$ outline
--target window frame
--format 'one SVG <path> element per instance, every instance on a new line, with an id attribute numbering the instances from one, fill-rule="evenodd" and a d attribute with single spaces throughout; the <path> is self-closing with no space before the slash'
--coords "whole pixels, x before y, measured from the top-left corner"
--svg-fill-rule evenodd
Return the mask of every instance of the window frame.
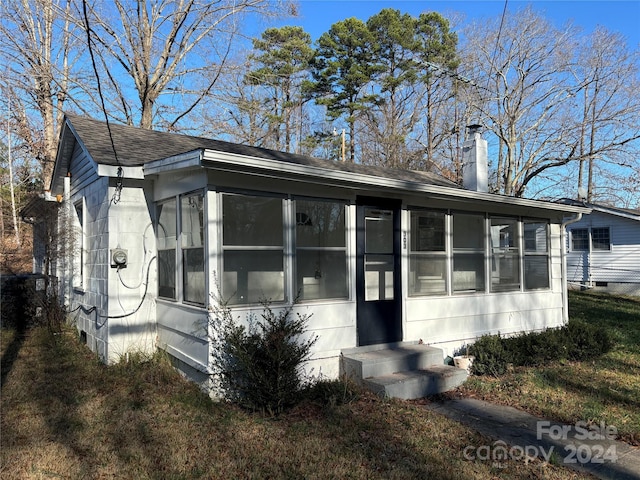
<path id="1" fill-rule="evenodd" d="M 339 300 L 348 300 L 350 296 L 349 247 L 349 224 L 348 220 L 349 208 L 349 202 L 344 200 L 319 197 L 293 196 L 290 203 L 291 207 L 292 229 L 292 249 L 294 256 L 292 281 L 293 287 L 293 292 L 298 301 L 302 303 L 318 301 Z M 326 253 L 335 252 L 344 254 L 343 264 L 344 282 L 343 289 L 345 295 L 335 296 L 319 296 L 315 298 L 304 298 L 304 278 L 301 286 L 298 276 L 299 262 L 300 257 L 298 252 L 321 252 Z M 299 217 L 298 209 L 299 202 L 333 204 L 342 206 L 343 230 L 342 245 L 328 245 L 323 246 L 311 245 L 300 246 L 298 240 L 298 226 L 301 226 L 300 222 L 306 219 Z M 320 284 L 318 290 L 322 292 L 321 282 L 317 282 Z M 315 278 L 319 280 L 323 275 L 320 270 L 320 276 Z"/>
<path id="2" fill-rule="evenodd" d="M 178 247 L 180 234 L 178 227 L 179 216 L 178 209 L 178 196 L 173 196 L 156 202 L 156 216 L 155 220 L 156 236 L 156 247 L 158 259 L 158 282 L 157 294 L 160 299 L 176 302 L 179 302 L 178 271 Z M 174 228 L 173 233 L 175 233 L 173 238 L 174 246 L 171 248 L 159 248 L 159 229 L 161 225 L 160 220 L 161 211 L 158 206 L 174 202 Z M 163 259 L 161 259 L 161 252 L 168 252 L 173 250 L 173 286 L 168 288 L 173 288 L 173 296 L 165 295 L 161 293 L 161 271 Z M 162 238 L 172 238 L 166 236 Z"/>
<path id="3" fill-rule="evenodd" d="M 488 221 L 489 229 L 489 246 L 488 259 L 490 263 L 489 275 L 490 273 L 489 291 L 492 293 L 497 293 L 519 291 L 523 290 L 522 265 L 524 255 L 522 249 L 523 235 L 521 230 L 523 223 L 522 219 L 518 217 L 498 215 L 489 215 Z M 515 274 L 516 283 L 503 283 L 503 279 L 510 278 L 501 276 L 500 268 L 506 259 L 508 260 L 512 267 L 518 268 Z M 505 245 L 503 232 L 499 232 L 498 245 L 494 247 L 493 228 L 501 225 L 513 225 L 514 231 L 509 233 L 507 240 L 508 244 Z M 514 238 L 511 238 L 511 233 L 513 233 Z M 493 281 L 498 278 L 498 282 Z M 496 276 L 494 272 L 498 272 Z"/>
<path id="4" fill-rule="evenodd" d="M 279 304 L 288 303 L 290 296 L 288 288 L 289 284 L 287 257 L 290 256 L 290 226 L 288 218 L 289 214 L 288 200 L 286 196 L 268 192 L 264 192 L 229 190 L 220 190 L 218 196 L 220 225 L 218 234 L 220 257 L 219 263 L 222 274 L 220 280 L 220 288 L 223 300 L 231 306 L 238 307 L 261 304 L 265 299 L 248 299 L 244 302 L 234 301 L 238 292 L 238 283 L 236 278 L 236 287 L 234 292 L 227 292 L 225 273 L 226 275 L 225 256 L 226 252 L 281 252 L 282 266 L 282 299 L 266 299 L 271 303 Z M 280 205 L 282 228 L 281 227 L 282 240 L 281 245 L 269 245 L 229 244 L 225 243 L 225 217 L 224 205 L 226 196 L 273 199 L 280 201 Z M 250 294 L 250 288 L 247 283 L 246 296 Z"/>
<path id="5" fill-rule="evenodd" d="M 571 251 L 580 252 L 588 252 L 589 250 L 590 237 L 589 228 L 584 228 L 575 228 L 571 229 Z M 576 232 L 584 232 L 584 237 L 579 239 L 581 243 L 580 245 L 584 245 L 584 247 L 580 246 L 576 247 Z M 583 233 L 580 234 L 583 235 Z"/>
<path id="6" fill-rule="evenodd" d="M 80 291 L 84 290 L 86 283 L 85 278 L 86 268 L 85 268 L 87 252 L 86 227 L 86 217 L 85 198 L 81 197 L 77 202 L 73 203 L 73 213 L 76 215 L 73 217 L 73 228 L 74 234 L 72 238 L 73 243 L 72 248 L 73 267 L 72 284 L 73 289 Z M 77 251 L 78 255 L 75 254 Z"/>
<path id="7" fill-rule="evenodd" d="M 522 279 L 524 291 L 530 291 L 550 289 L 551 287 L 551 251 L 550 224 L 549 220 L 530 218 L 522 218 L 522 237 L 523 241 L 522 256 Z M 536 287 L 527 287 L 527 281 L 528 277 L 526 276 L 527 268 L 527 258 L 539 258 L 541 257 L 546 257 L 547 282 L 546 286 Z M 526 224 L 544 224 L 546 230 L 545 234 L 546 250 L 545 252 L 527 249 L 526 238 Z"/>
<path id="8" fill-rule="evenodd" d="M 203 190 L 198 190 L 179 195 L 179 209 L 177 226 L 180 227 L 178 234 L 180 239 L 178 248 L 179 252 L 176 252 L 176 260 L 180 257 L 180 265 L 179 267 L 181 280 L 180 285 L 181 298 L 183 303 L 191 305 L 202 306 L 206 305 L 208 293 L 207 282 L 207 220 L 206 195 Z M 189 283 L 187 279 L 187 263 L 186 254 L 199 250 L 202 252 L 202 269 L 203 287 L 204 295 L 201 302 L 187 297 Z M 186 246 L 185 218 L 186 216 L 183 207 L 183 201 L 195 197 L 200 199 L 200 236 L 201 246 Z M 192 236 L 194 232 L 189 232 Z"/>
<path id="9" fill-rule="evenodd" d="M 449 296 L 464 295 L 484 295 L 517 292 L 521 293 L 552 289 L 551 272 L 551 220 L 544 218 L 540 218 L 502 215 L 485 212 L 447 210 L 417 206 L 407 206 L 408 215 L 409 241 L 407 248 L 407 291 L 409 297 Z M 413 218 L 422 212 L 440 212 L 444 217 L 445 239 L 445 251 L 433 257 L 441 256 L 445 258 L 447 289 L 438 293 L 421 292 L 411 288 L 414 271 L 412 265 L 414 254 L 421 253 L 415 249 L 414 237 L 416 233 Z M 508 219 L 514 226 L 514 238 L 510 241 L 509 254 L 517 267 L 517 288 L 497 288 L 493 285 L 492 262 L 496 253 L 503 253 L 501 248 L 496 249 L 491 242 L 491 226 L 494 219 Z M 473 247 L 456 247 L 454 223 L 456 215 L 472 215 L 483 219 L 483 251 L 477 245 Z M 479 267 L 481 253 L 483 259 L 482 263 L 484 270 L 484 290 L 454 289 L 456 255 L 464 259 L 466 254 L 472 266 Z M 527 246 L 526 229 L 528 224 L 544 224 L 544 251 L 533 250 Z M 532 264 L 531 258 L 545 258 L 546 281 L 536 280 L 535 284 L 542 286 L 530 286 L 532 278 L 526 274 Z M 426 256 L 431 255 L 435 252 L 426 251 Z"/>
<path id="10" fill-rule="evenodd" d="M 439 209 L 417 208 L 408 208 L 409 220 L 408 271 L 409 278 L 407 287 L 409 297 L 436 296 L 448 295 L 450 289 L 451 283 L 449 271 L 448 251 L 449 223 L 449 215 L 448 211 Z M 442 216 L 442 248 L 434 244 L 435 248 L 429 249 L 421 249 L 419 243 L 419 239 L 415 238 L 417 233 L 414 228 L 414 216 L 419 216 L 422 214 L 428 214 L 428 217 Z M 429 284 L 426 292 L 422 287 L 418 271 L 419 260 L 431 260 L 439 262 L 444 261 L 443 276 L 441 280 L 443 283 L 443 288 L 436 288 L 429 291 Z M 428 283 L 432 283 L 440 284 L 436 277 L 435 279 L 425 279 Z"/>
<path id="11" fill-rule="evenodd" d="M 604 226 L 600 227 L 591 227 L 590 231 L 591 237 L 591 250 L 594 252 L 603 253 L 611 251 L 611 228 L 608 226 Z M 603 243 L 599 241 L 596 243 L 594 231 L 606 231 L 606 248 L 602 248 L 595 245 L 600 245 Z"/>
<path id="12" fill-rule="evenodd" d="M 450 226 L 451 264 L 449 268 L 451 273 L 451 285 L 450 290 L 452 295 L 463 295 L 484 294 L 488 294 L 488 284 L 487 280 L 488 270 L 488 243 L 489 233 L 487 230 L 488 220 L 488 216 L 486 212 L 455 211 L 449 211 L 450 221 Z M 456 216 L 462 216 L 462 215 L 478 217 L 482 219 L 482 226 L 483 230 L 481 234 L 482 242 L 482 247 L 456 247 L 455 242 L 456 238 L 455 225 Z M 456 257 L 460 259 L 471 259 L 481 256 L 482 273 L 480 277 L 482 280 L 482 289 L 477 288 L 473 289 L 460 289 L 456 290 L 456 277 L 455 273 L 462 271 L 455 269 L 455 263 Z"/>

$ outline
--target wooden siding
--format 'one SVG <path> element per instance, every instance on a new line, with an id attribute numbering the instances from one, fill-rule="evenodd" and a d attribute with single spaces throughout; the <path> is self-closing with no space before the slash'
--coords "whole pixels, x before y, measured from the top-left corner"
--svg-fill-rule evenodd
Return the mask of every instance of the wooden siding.
<path id="1" fill-rule="evenodd" d="M 98 180 L 97 170 L 97 166 L 89 156 L 83 151 L 78 143 L 76 143 L 70 164 L 68 173 L 71 177 L 71 197 L 76 198 L 81 192 L 85 188 L 89 185 Z"/>

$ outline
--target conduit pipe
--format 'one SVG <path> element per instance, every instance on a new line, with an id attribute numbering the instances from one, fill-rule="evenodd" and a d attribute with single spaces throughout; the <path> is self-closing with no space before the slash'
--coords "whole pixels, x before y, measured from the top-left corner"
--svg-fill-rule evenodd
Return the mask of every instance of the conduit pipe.
<path id="1" fill-rule="evenodd" d="M 568 282 L 567 275 L 568 277 L 567 258 L 567 240 L 566 233 L 567 235 L 566 227 L 581 220 L 583 216 L 583 213 L 577 213 L 575 217 L 569 219 L 561 224 L 561 237 L 562 245 L 561 249 L 562 257 L 561 261 L 562 263 L 562 285 L 563 307 L 563 322 L 566 326 L 569 320 L 568 301 Z"/>

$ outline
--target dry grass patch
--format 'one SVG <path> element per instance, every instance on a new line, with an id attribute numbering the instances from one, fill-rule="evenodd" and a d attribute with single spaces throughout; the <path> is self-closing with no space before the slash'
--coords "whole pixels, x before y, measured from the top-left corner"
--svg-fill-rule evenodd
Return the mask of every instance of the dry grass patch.
<path id="1" fill-rule="evenodd" d="M 620 439 L 634 445 L 640 445 L 640 300 L 599 294 L 570 292 L 570 311 L 572 317 L 594 324 L 604 325 L 612 335 L 616 343 L 612 351 L 594 360 L 579 362 L 561 362 L 546 366 L 517 368 L 497 378 L 488 376 L 470 378 L 456 393 L 516 407 L 531 413 L 570 424 L 583 421 L 599 424 L 603 422 L 617 428 Z"/>
<path id="2" fill-rule="evenodd" d="M 362 392 L 357 398 L 342 405 L 332 406 L 308 400 L 285 414 L 272 418 L 249 413 L 230 404 L 213 402 L 194 385 L 182 379 L 162 356 L 109 367 L 102 366 L 75 338 L 75 334 L 66 329 L 63 335 L 53 336 L 43 329 L 35 329 L 27 336 L 6 378 L 2 393 L 0 477 L 4 479 L 76 478 L 179 479 L 255 478 L 292 479 L 302 478 L 381 479 L 436 478 L 447 479 L 469 478 L 484 479 L 502 477 L 528 479 L 590 478 L 542 461 L 510 461 L 498 469 L 488 462 L 471 462 L 462 457 L 465 446 L 491 445 L 491 441 L 463 426 L 409 402 L 386 401 Z M 2 337 L 3 352 L 10 337 Z"/>

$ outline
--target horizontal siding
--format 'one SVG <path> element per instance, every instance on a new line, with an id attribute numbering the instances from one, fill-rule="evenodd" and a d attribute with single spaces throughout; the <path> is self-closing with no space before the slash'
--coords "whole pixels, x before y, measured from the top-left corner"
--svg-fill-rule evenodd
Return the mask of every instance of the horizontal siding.
<path id="1" fill-rule="evenodd" d="M 457 348 L 466 343 L 472 343 L 483 334 L 497 334 L 508 335 L 528 331 L 533 331 L 560 326 L 563 322 L 562 293 L 549 291 L 448 297 L 444 298 L 420 298 L 407 301 L 407 317 L 405 338 L 412 340 L 421 340 L 425 343 L 443 347 L 450 356 L 454 351 L 448 351 L 448 347 Z"/>
<path id="2" fill-rule="evenodd" d="M 108 213 L 108 180 L 98 177 L 95 164 L 76 143 L 69 166 L 70 182 L 70 205 L 78 205 L 84 198 L 84 217 L 85 223 L 83 227 L 85 238 L 84 259 L 85 263 L 82 288 L 70 288 L 68 292 L 70 308 L 78 330 L 86 333 L 87 345 L 105 361 L 109 360 L 108 322 L 107 318 L 109 301 L 107 281 L 108 275 L 108 253 L 107 249 L 108 237 L 107 219 Z M 70 255 L 79 255 L 79 250 L 75 247 L 70 249 Z M 69 262 L 70 267 L 76 262 Z"/>
<path id="3" fill-rule="evenodd" d="M 606 282 L 629 283 L 640 283 L 640 222 L 600 212 L 595 212 L 583 217 L 582 221 L 569 225 L 568 230 L 580 228 L 597 228 L 606 227 L 610 228 L 611 246 L 611 251 L 575 252 L 571 251 L 567 255 L 568 281 L 578 283 Z M 570 251 L 570 235 L 567 235 L 567 245 Z"/>
<path id="4" fill-rule="evenodd" d="M 80 146 L 76 143 L 71 161 L 70 163 L 69 170 L 72 179 L 71 184 L 71 194 L 72 198 L 78 194 L 83 189 L 98 179 L 97 168 L 97 164 L 82 150 Z"/>

